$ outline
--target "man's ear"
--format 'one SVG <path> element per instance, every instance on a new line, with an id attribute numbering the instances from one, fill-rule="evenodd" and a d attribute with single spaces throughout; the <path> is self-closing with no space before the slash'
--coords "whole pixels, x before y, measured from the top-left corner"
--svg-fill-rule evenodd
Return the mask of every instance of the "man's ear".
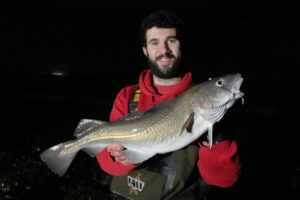
<path id="1" fill-rule="evenodd" d="M 142 47 L 144 55 L 147 56 L 148 56 L 147 50 L 145 46 Z"/>

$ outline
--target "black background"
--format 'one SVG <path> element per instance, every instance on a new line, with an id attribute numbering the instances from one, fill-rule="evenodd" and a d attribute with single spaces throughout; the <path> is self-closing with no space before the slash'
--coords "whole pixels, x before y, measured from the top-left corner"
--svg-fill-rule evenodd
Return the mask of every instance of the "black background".
<path id="1" fill-rule="evenodd" d="M 174 10 L 185 20 L 185 64 L 191 67 L 195 80 L 200 81 L 222 74 L 240 72 L 245 79 L 241 89 L 245 92 L 245 105 L 237 108 L 232 116 L 240 121 L 234 125 L 238 128 L 238 139 L 244 168 L 240 179 L 234 187 L 228 190 L 216 189 L 211 198 L 217 198 L 227 194 L 230 198 L 242 199 L 264 197 L 279 199 L 299 199 L 300 183 L 300 167 L 297 129 L 299 106 L 298 102 L 299 90 L 297 68 L 299 64 L 298 36 L 299 16 L 299 3 L 284 1 L 205 1 L 196 3 L 166 1 L 162 3 L 130 1 L 122 3 L 118 2 L 82 1 L 78 2 L 60 1 L 1 1 L 1 3 L 1 105 L 0 176 L 0 198 L 29 199 L 39 198 L 48 194 L 59 199 L 76 198 L 80 199 L 97 198 L 106 198 L 97 193 L 107 193 L 106 183 L 99 180 L 107 178 L 99 169 L 95 160 L 82 155 L 76 160 L 68 178 L 59 179 L 53 175 L 43 166 L 38 157 L 41 151 L 55 144 L 71 138 L 74 129 L 81 118 L 89 118 L 107 120 L 115 95 L 123 86 L 136 83 L 140 72 L 147 67 L 138 38 L 140 24 L 143 18 L 153 11 L 160 9 Z M 82 171 L 90 165 L 88 172 Z"/>

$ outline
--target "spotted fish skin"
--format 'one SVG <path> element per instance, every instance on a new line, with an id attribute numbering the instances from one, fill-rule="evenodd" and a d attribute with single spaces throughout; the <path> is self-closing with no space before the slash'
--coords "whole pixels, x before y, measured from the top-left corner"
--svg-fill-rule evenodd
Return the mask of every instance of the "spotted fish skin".
<path id="1" fill-rule="evenodd" d="M 210 148 L 212 144 L 212 138 L 213 126 L 216 122 L 220 121 L 228 109 L 234 104 L 237 99 L 242 98 L 244 94 L 239 90 L 244 78 L 239 74 L 229 74 L 203 82 L 191 88 L 172 99 L 163 102 L 154 106 L 145 112 L 139 111 L 128 115 L 117 121 L 111 122 L 106 122 L 97 120 L 85 119 L 80 121 L 74 134 L 77 138 L 54 146 L 46 150 L 41 154 L 41 158 L 51 170 L 61 176 L 65 174 L 73 160 L 79 150 L 83 150 L 92 156 L 96 156 L 108 146 L 114 144 L 120 144 L 124 146 L 126 150 L 120 152 L 127 157 L 130 162 L 134 164 L 143 162 L 157 154 L 162 154 L 178 150 L 190 144 L 208 131 L 208 137 Z"/>

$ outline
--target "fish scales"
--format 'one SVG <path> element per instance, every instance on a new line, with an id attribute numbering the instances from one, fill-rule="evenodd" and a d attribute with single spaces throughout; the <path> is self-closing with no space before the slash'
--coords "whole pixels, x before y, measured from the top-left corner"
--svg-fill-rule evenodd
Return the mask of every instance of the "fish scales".
<path id="1" fill-rule="evenodd" d="M 56 145 L 46 150 L 41 154 L 41 158 L 51 170 L 60 176 L 64 175 L 78 151 L 83 150 L 93 156 L 95 156 L 109 145 L 114 144 L 120 144 L 127 148 L 121 153 L 125 155 L 131 163 L 139 163 L 151 158 L 159 152 L 160 154 L 175 151 L 188 145 L 196 140 L 208 130 L 210 148 L 212 144 L 212 132 L 213 124 L 218 122 L 237 99 L 242 98 L 244 94 L 239 90 L 243 80 L 240 74 L 228 74 L 199 84 L 191 88 L 172 99 L 163 102 L 154 106 L 143 113 L 139 112 L 132 118 L 116 121 L 109 123 L 101 121 L 84 119 L 79 124 L 75 132 L 77 139 Z"/>

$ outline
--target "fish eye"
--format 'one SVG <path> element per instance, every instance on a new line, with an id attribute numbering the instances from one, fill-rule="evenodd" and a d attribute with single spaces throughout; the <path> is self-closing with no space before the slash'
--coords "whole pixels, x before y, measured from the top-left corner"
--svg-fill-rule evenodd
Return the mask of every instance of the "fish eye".
<path id="1" fill-rule="evenodd" d="M 216 82 L 216 86 L 221 87 L 223 86 L 223 81 L 221 80 L 217 80 Z"/>

